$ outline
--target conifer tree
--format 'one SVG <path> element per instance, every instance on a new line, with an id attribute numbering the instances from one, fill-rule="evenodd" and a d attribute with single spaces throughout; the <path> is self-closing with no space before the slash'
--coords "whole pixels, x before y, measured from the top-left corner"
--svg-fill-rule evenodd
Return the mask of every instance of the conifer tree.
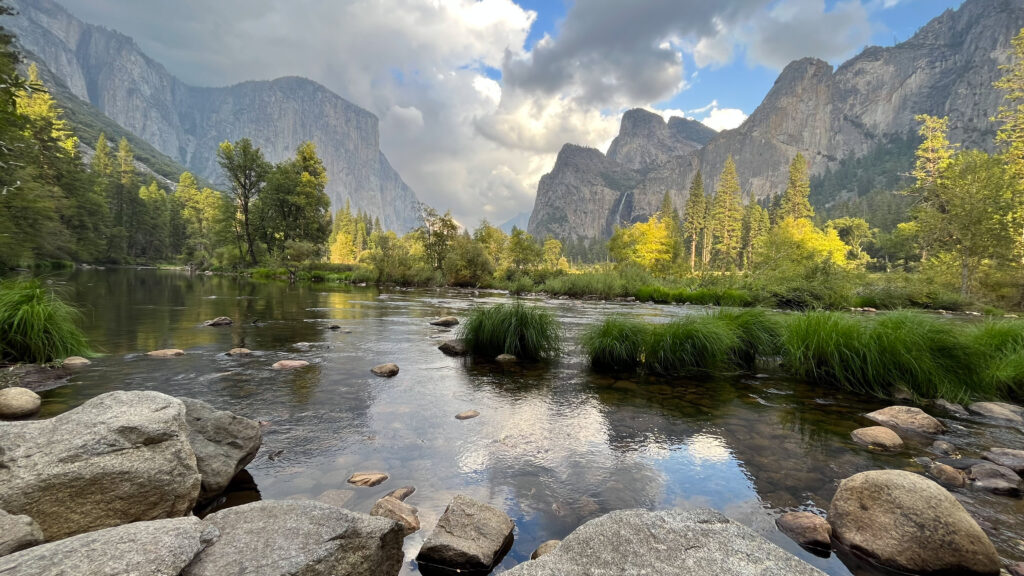
<path id="1" fill-rule="evenodd" d="M 741 190 L 734 160 L 731 155 L 727 160 L 720 177 L 712 205 L 712 215 L 711 219 L 713 231 L 714 257 L 723 269 L 732 269 L 736 267 L 741 248 L 742 220 L 742 213 Z"/>
<path id="2" fill-rule="evenodd" d="M 707 201 L 704 191 L 702 176 L 699 169 L 690 186 L 682 223 L 684 239 L 689 242 L 690 268 L 692 274 L 695 270 L 698 243 L 702 240 L 707 224 Z"/>
<path id="3" fill-rule="evenodd" d="M 788 182 L 787 187 L 780 200 L 777 217 L 778 221 L 786 218 L 801 219 L 810 219 L 814 217 L 814 212 L 809 201 L 810 183 L 807 161 L 801 153 L 797 153 L 790 165 Z"/>
<path id="4" fill-rule="evenodd" d="M 751 202 L 744 208 L 743 225 L 743 270 L 749 270 L 755 265 L 754 256 L 758 243 L 770 232 L 770 219 L 768 211 L 755 202 Z"/>

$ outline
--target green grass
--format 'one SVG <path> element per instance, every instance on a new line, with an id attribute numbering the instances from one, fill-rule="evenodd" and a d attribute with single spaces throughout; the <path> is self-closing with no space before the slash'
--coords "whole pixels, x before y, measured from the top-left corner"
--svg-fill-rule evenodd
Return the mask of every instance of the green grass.
<path id="1" fill-rule="evenodd" d="M 583 334 L 581 343 L 584 351 L 593 366 L 598 370 L 617 371 L 634 370 L 642 363 L 645 343 L 649 330 L 647 325 L 639 321 L 616 317 L 611 317 Z"/>
<path id="2" fill-rule="evenodd" d="M 714 314 L 715 319 L 730 326 L 739 339 L 738 345 L 730 351 L 732 365 L 747 370 L 756 370 L 759 359 L 773 357 L 781 354 L 783 330 L 779 318 L 762 309 L 721 309 Z"/>
<path id="3" fill-rule="evenodd" d="M 9 362 L 46 363 L 74 355 L 86 355 L 90 353 L 86 340 L 76 323 L 79 318 L 77 310 L 62 300 L 53 290 L 38 280 L 17 281 L 12 280 L 0 283 L 0 359 Z"/>
<path id="4" fill-rule="evenodd" d="M 480 307 L 471 311 L 468 318 L 459 331 L 460 338 L 464 339 L 467 349 L 471 355 L 479 357 L 494 357 L 501 354 L 511 354 L 522 360 L 536 360 L 557 357 L 561 351 L 561 328 L 551 313 L 539 307 L 527 306 L 518 301 L 511 304 L 503 304 L 487 307 Z"/>
<path id="5" fill-rule="evenodd" d="M 732 325 L 712 315 L 694 315 L 664 324 L 656 324 L 651 327 L 645 346 L 644 361 L 644 369 L 651 373 L 666 375 L 703 375 L 723 371 L 729 368 L 729 362 L 733 354 L 741 345 L 739 335 Z"/>

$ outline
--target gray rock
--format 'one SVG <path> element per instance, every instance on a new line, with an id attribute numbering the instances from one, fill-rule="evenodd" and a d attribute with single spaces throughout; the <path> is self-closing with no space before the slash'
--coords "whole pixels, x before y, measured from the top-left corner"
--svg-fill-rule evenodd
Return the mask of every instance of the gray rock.
<path id="1" fill-rule="evenodd" d="M 1019 475 L 1024 476 L 1024 450 L 1019 450 L 1004 448 L 993 448 L 983 453 L 983 458 L 1001 466 L 1011 469 Z"/>
<path id="2" fill-rule="evenodd" d="M 996 420 L 1017 425 L 1024 425 L 1024 417 L 1010 405 L 1004 403 L 994 402 L 979 402 L 968 405 L 968 408 L 971 412 Z"/>
<path id="3" fill-rule="evenodd" d="M 475 410 L 468 410 L 459 413 L 454 417 L 458 420 L 466 420 L 476 418 L 481 414 Z"/>
<path id="4" fill-rule="evenodd" d="M 418 509 L 400 500 L 386 496 L 378 500 L 371 510 L 370 515 L 377 516 L 390 519 L 400 524 L 403 529 L 403 537 L 420 530 L 420 522 L 417 515 Z"/>
<path id="5" fill-rule="evenodd" d="M 495 359 L 497 362 L 505 364 L 514 363 L 518 361 L 517 357 L 511 354 L 499 354 Z"/>
<path id="6" fill-rule="evenodd" d="M 302 368 L 309 366 L 309 362 L 304 360 L 282 360 L 273 364 L 271 368 L 275 370 L 290 370 Z"/>
<path id="7" fill-rule="evenodd" d="M 904 444 L 901 438 L 893 431 L 883 426 L 874 426 L 872 427 L 861 428 L 851 432 L 852 439 L 859 444 L 872 448 L 884 451 L 898 451 L 902 449 Z"/>
<path id="8" fill-rule="evenodd" d="M 956 447 L 951 443 L 944 441 L 938 440 L 933 442 L 929 448 L 931 452 L 944 456 L 952 456 L 956 454 Z"/>
<path id="9" fill-rule="evenodd" d="M 202 478 L 200 499 L 208 498 L 223 492 L 234 476 L 246 466 L 255 456 L 261 445 L 261 430 L 258 422 L 235 415 L 227 411 L 218 411 L 205 402 L 188 398 L 180 398 L 186 409 L 186 423 L 190 429 L 189 440 L 196 457 L 197 466 Z"/>
<path id="10" fill-rule="evenodd" d="M 29 389 L 20 387 L 9 387 L 0 389 L 0 418 L 10 419 L 27 417 L 35 414 L 40 410 L 41 404 L 41 399 L 39 395 Z"/>
<path id="11" fill-rule="evenodd" d="M 971 467 L 967 472 L 967 476 L 971 481 L 971 487 L 1005 496 L 1018 497 L 1022 495 L 1022 479 L 1011 469 L 989 462 L 985 462 Z"/>
<path id="12" fill-rule="evenodd" d="M 360 514 L 318 502 L 295 500 L 281 501 L 261 501 L 222 510 L 207 517 L 204 522 L 219 529 L 220 538 L 202 553 L 182 572 L 182 576 L 391 576 L 397 575 L 403 561 L 401 526 L 390 520 Z"/>
<path id="13" fill-rule="evenodd" d="M 468 354 L 468 350 L 463 339 L 452 339 L 444 342 L 437 348 L 448 356 L 464 356 Z"/>
<path id="14" fill-rule="evenodd" d="M 331 489 L 323 492 L 317 497 L 317 501 L 340 508 L 344 508 L 347 503 L 355 494 L 353 490 Z"/>
<path id="15" fill-rule="evenodd" d="M 74 575 L 103 576 L 178 576 L 197 554 L 218 538 L 218 530 L 194 517 L 137 522 L 83 534 L 31 548 L 0 558 L 0 574 L 7 576 L 70 576 Z"/>
<path id="16" fill-rule="evenodd" d="M 439 567 L 450 570 L 482 571 L 489 570 L 498 564 L 512 546 L 514 523 L 504 512 L 460 494 L 455 496 L 422 546 L 416 560 L 422 567 Z"/>
<path id="17" fill-rule="evenodd" d="M 687 511 L 670 510 L 657 512 L 638 510 L 622 510 L 610 513 L 583 524 L 563 540 L 554 551 L 536 560 L 521 564 L 505 573 L 509 576 L 617 576 L 624 575 L 663 576 L 746 576 L 755 575 L 822 576 L 821 572 L 759 536 L 749 529 L 710 509 Z"/>
<path id="18" fill-rule="evenodd" d="M 945 430 L 944 426 L 937 420 L 918 408 L 905 406 L 892 406 L 866 414 L 867 418 L 884 426 L 922 434 L 938 434 Z"/>
<path id="19" fill-rule="evenodd" d="M 451 316 L 446 316 L 438 319 L 434 321 L 430 322 L 431 325 L 445 327 L 450 327 L 455 326 L 459 324 L 458 318 Z"/>
<path id="20" fill-rule="evenodd" d="M 776 525 L 783 533 L 802 546 L 808 548 L 820 551 L 829 551 L 831 547 L 831 528 L 825 519 L 811 512 L 789 512 L 776 519 Z"/>
<path id="21" fill-rule="evenodd" d="M 229 356 L 248 356 L 252 353 L 250 349 L 244 348 L 233 348 L 226 353 Z"/>
<path id="22" fill-rule="evenodd" d="M 399 373 L 399 367 L 393 363 L 387 363 L 385 364 L 378 365 L 370 369 L 372 373 L 378 376 L 391 378 Z"/>
<path id="23" fill-rule="evenodd" d="M 552 552 L 556 549 L 561 542 L 560 540 L 549 540 L 540 544 L 531 555 L 530 559 L 535 560 Z"/>
<path id="24" fill-rule="evenodd" d="M 64 359 L 61 366 L 68 367 L 74 367 L 83 366 L 91 364 L 91 361 L 83 357 L 79 356 L 72 356 Z"/>
<path id="25" fill-rule="evenodd" d="M 999 557 L 987 536 L 956 499 L 942 487 L 921 475 L 899 470 L 879 470 L 860 473 L 842 481 L 829 507 L 828 519 L 833 531 L 833 540 L 887 569 L 917 574 L 956 574 L 965 576 L 998 575 L 1000 565 Z"/>
<path id="26" fill-rule="evenodd" d="M 224 316 L 213 319 L 205 321 L 203 326 L 212 327 L 228 326 L 233 324 L 233 320 L 229 317 Z"/>
<path id="27" fill-rule="evenodd" d="M 81 533 L 137 521 L 183 516 L 194 507 L 200 488 L 200 477 L 185 420 L 185 407 L 181 401 L 157 392 L 145 391 L 126 392 L 120 391 L 101 395 L 68 412 L 47 420 L 0 424 L 0 508 L 14 514 L 28 514 L 39 524 L 47 539 L 51 541 Z"/>
<path id="28" fill-rule="evenodd" d="M 961 417 L 965 417 L 969 415 L 969 412 L 960 404 L 950 402 L 943 399 L 937 399 L 932 402 L 937 407 L 951 414 Z"/>
<path id="29" fill-rule="evenodd" d="M 989 463 L 985 460 L 973 458 L 954 458 L 946 457 L 936 459 L 936 462 L 944 464 L 959 470 L 966 470 L 978 464 L 984 464 Z"/>
<path id="30" fill-rule="evenodd" d="M 0 556 L 2 556 L 43 543 L 44 535 L 37 523 L 27 515 L 12 515 L 0 509 Z"/>

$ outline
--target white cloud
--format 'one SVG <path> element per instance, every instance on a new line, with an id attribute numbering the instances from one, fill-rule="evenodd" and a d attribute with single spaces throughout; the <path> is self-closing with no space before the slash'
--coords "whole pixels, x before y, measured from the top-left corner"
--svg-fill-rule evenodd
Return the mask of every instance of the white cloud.
<path id="1" fill-rule="evenodd" d="M 741 109 L 727 108 L 721 109 L 716 106 L 710 110 L 709 114 L 700 120 L 701 123 L 717 131 L 727 130 L 735 128 L 742 124 L 748 116 Z"/>

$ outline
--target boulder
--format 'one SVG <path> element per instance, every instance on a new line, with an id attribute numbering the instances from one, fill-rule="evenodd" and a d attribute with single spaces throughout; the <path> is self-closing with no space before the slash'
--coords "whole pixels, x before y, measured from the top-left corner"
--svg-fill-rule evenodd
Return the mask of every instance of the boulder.
<path id="1" fill-rule="evenodd" d="M 934 462 L 927 467 L 927 473 L 942 485 L 954 488 L 963 488 L 966 484 L 966 479 L 965 475 L 962 471 L 940 462 Z"/>
<path id="2" fill-rule="evenodd" d="M 396 576 L 403 563 L 402 530 L 398 524 L 388 519 L 373 517 L 313 501 L 289 500 L 285 501 L 261 501 L 222 510 L 206 517 L 205 522 L 219 530 L 220 538 L 205 550 L 182 572 L 180 576 L 213 576 L 236 575 L 271 576 Z"/>
<path id="3" fill-rule="evenodd" d="M 4 556 L 45 542 L 43 533 L 37 523 L 27 515 L 12 515 L 0 509 L 0 556 Z"/>
<path id="4" fill-rule="evenodd" d="M 997 402 L 979 402 L 968 405 L 968 408 L 971 412 L 996 420 L 1018 425 L 1024 425 L 1024 419 L 1021 412 L 1016 409 L 1020 407 L 1009 404 Z"/>
<path id="5" fill-rule="evenodd" d="M 163 349 L 146 353 L 147 356 L 154 357 L 163 358 L 184 356 L 185 352 L 180 349 Z"/>
<path id="6" fill-rule="evenodd" d="M 530 560 L 535 560 L 554 551 L 560 543 L 560 540 L 548 540 L 539 545 L 531 555 Z"/>
<path id="7" fill-rule="evenodd" d="M 1019 450 L 1004 448 L 993 448 L 983 453 L 983 458 L 1001 466 L 1011 469 L 1019 475 L 1024 477 L 1024 450 Z"/>
<path id="8" fill-rule="evenodd" d="M 904 444 L 901 438 L 893 431 L 883 426 L 874 426 L 872 427 L 861 428 L 851 432 L 852 439 L 859 444 L 875 449 L 886 451 L 898 451 L 902 449 Z"/>
<path id="9" fill-rule="evenodd" d="M 442 343 L 438 348 L 442 352 L 447 355 L 456 357 L 468 355 L 468 349 L 463 339 L 454 339 L 452 340 L 448 340 Z"/>
<path id="10" fill-rule="evenodd" d="M 623 510 L 612 512 L 583 524 L 568 536 L 551 552 L 535 560 L 523 563 L 504 573 L 508 576 L 583 576 L 600 575 L 745 576 L 755 575 L 824 576 L 818 570 L 759 536 L 751 530 L 709 509 L 688 510 L 670 510 L 654 512 L 642 510 Z"/>
<path id="11" fill-rule="evenodd" d="M 1022 479 L 1011 469 L 988 462 L 973 465 L 967 472 L 967 476 L 973 488 L 987 491 L 996 494 L 1019 498 L 1022 494 Z"/>
<path id="12" fill-rule="evenodd" d="M 414 486 L 405 486 L 392 491 L 385 496 L 389 497 L 394 498 L 400 501 L 404 501 L 410 496 L 415 493 L 416 489 Z"/>
<path id="13" fill-rule="evenodd" d="M 389 479 L 388 474 L 376 472 L 358 472 L 351 475 L 347 482 L 356 486 L 369 487 L 374 487 L 384 482 Z"/>
<path id="14" fill-rule="evenodd" d="M 112 576 L 178 576 L 197 554 L 218 538 L 218 530 L 195 517 L 137 522 L 83 534 L 31 548 L 0 558 L 0 574 L 7 576 L 62 576 L 67 575 Z"/>
<path id="15" fill-rule="evenodd" d="M 378 376 L 391 378 L 399 373 L 399 366 L 393 363 L 387 363 L 385 364 L 378 365 L 370 369 L 372 373 Z"/>
<path id="16" fill-rule="evenodd" d="M 206 499 L 224 491 L 234 476 L 246 466 L 255 456 L 261 445 L 261 430 L 258 422 L 238 416 L 228 411 L 218 411 L 205 402 L 188 398 L 180 398 L 186 409 L 186 423 L 189 428 L 189 442 L 195 454 L 198 469 L 201 475 L 201 484 L 200 499 Z"/>
<path id="17" fill-rule="evenodd" d="M 61 366 L 70 367 L 74 367 L 83 366 L 91 364 L 91 361 L 83 357 L 79 356 L 72 356 L 64 359 Z"/>
<path id="18" fill-rule="evenodd" d="M 885 568 L 915 574 L 956 574 L 964 576 L 999 575 L 1000 560 L 992 543 L 978 525 L 951 494 L 934 482 L 920 475 L 900 470 L 880 470 L 859 473 L 842 481 L 829 507 L 828 518 L 833 530 L 833 541 Z"/>
<path id="19" fill-rule="evenodd" d="M 317 501 L 333 506 L 344 508 L 347 503 L 355 493 L 353 490 L 331 489 L 323 492 L 317 497 Z"/>
<path id="20" fill-rule="evenodd" d="M 811 549 L 817 552 L 831 552 L 831 528 L 826 520 L 819 515 L 809 512 L 789 512 L 776 519 L 776 525 L 783 533 L 803 547 Z"/>
<path id="21" fill-rule="evenodd" d="M 923 434 L 938 434 L 945 430 L 944 426 L 937 420 L 918 408 L 905 406 L 891 406 L 886 408 L 872 412 L 866 415 L 867 418 L 887 427 L 900 429 Z"/>
<path id="22" fill-rule="evenodd" d="M 224 316 L 213 319 L 205 321 L 203 326 L 211 327 L 228 326 L 234 323 L 231 318 Z"/>
<path id="23" fill-rule="evenodd" d="M 36 414 L 40 410 L 41 404 L 41 399 L 39 395 L 32 391 L 26 388 L 16 387 L 0 388 L 0 418 L 7 419 L 22 418 Z"/>
<path id="24" fill-rule="evenodd" d="M 251 350 L 244 348 L 233 348 L 227 352 L 227 356 L 248 356 L 252 354 Z"/>
<path id="25" fill-rule="evenodd" d="M 450 327 L 455 326 L 459 324 L 458 318 L 451 316 L 446 316 L 430 322 L 431 325 L 443 327 Z"/>
<path id="26" fill-rule="evenodd" d="M 55 540 L 82 533 L 136 521 L 183 516 L 195 506 L 201 481 L 185 418 L 185 406 L 180 400 L 152 391 L 119 391 L 101 395 L 68 412 L 47 420 L 0 424 L 0 508 L 14 514 L 27 514 L 39 524 L 48 540 Z"/>
<path id="27" fill-rule="evenodd" d="M 282 360 L 273 364 L 271 368 L 275 370 L 289 370 L 302 368 L 308 366 L 310 362 L 303 360 Z"/>
<path id="28" fill-rule="evenodd" d="M 423 544 L 416 559 L 421 571 L 428 575 L 434 566 L 449 571 L 489 571 L 497 565 L 512 546 L 514 523 L 503 511 L 460 494 L 454 497 Z"/>
<path id="29" fill-rule="evenodd" d="M 481 414 L 475 410 L 466 410 L 468 411 L 461 412 L 454 417 L 458 420 L 466 420 L 478 417 Z"/>
<path id="30" fill-rule="evenodd" d="M 933 401 L 934 406 L 951 414 L 960 417 L 964 417 L 969 415 L 968 411 L 960 404 L 950 402 L 943 399 L 937 399 Z"/>
<path id="31" fill-rule="evenodd" d="M 966 458 L 945 457 L 936 459 L 936 462 L 942 463 L 959 470 L 967 470 L 975 465 L 989 463 L 985 460 L 974 458 Z"/>
<path id="32" fill-rule="evenodd" d="M 952 456 L 956 454 L 956 448 L 952 443 L 940 440 L 937 440 L 930 445 L 929 450 L 934 453 L 944 456 Z"/>
<path id="33" fill-rule="evenodd" d="M 517 357 L 511 354 L 499 354 L 495 359 L 497 362 L 505 364 L 510 363 L 515 363 L 519 360 Z"/>
<path id="34" fill-rule="evenodd" d="M 420 530 L 420 522 L 417 515 L 418 509 L 400 500 L 386 496 L 378 500 L 373 507 L 370 513 L 371 516 L 376 516 L 390 519 L 400 524 L 403 529 L 403 537 Z"/>

